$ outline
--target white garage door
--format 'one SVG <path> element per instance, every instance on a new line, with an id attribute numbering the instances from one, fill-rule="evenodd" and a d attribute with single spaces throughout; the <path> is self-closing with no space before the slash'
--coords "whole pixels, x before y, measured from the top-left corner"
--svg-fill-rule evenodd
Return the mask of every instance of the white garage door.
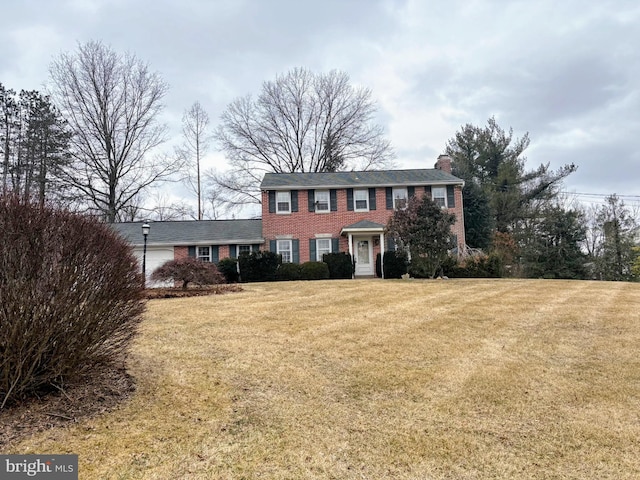
<path id="1" fill-rule="evenodd" d="M 173 282 L 155 282 L 150 280 L 150 277 L 154 270 L 156 269 L 167 261 L 174 259 L 174 251 L 173 247 L 149 247 L 148 245 L 146 255 L 146 273 L 147 281 L 146 285 L 148 288 L 171 287 L 173 286 Z M 134 247 L 134 253 L 139 262 L 140 268 L 142 268 L 143 252 L 143 247 Z"/>

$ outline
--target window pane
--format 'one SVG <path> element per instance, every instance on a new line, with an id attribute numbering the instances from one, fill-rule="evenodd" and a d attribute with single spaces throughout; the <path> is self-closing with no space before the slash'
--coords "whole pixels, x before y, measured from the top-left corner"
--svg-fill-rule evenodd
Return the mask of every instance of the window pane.
<path id="1" fill-rule="evenodd" d="M 197 250 L 197 258 L 206 261 L 210 261 L 210 247 L 198 247 Z"/>
<path id="2" fill-rule="evenodd" d="M 368 210 L 368 191 L 364 190 L 354 190 L 355 210 Z"/>
<path id="3" fill-rule="evenodd" d="M 283 263 L 291 263 L 291 240 L 278 240 L 277 245 L 277 253 L 282 255 L 282 259 Z"/>
<path id="4" fill-rule="evenodd" d="M 442 187 L 433 187 L 432 190 L 432 198 L 434 202 L 438 205 L 442 207 L 446 207 L 446 189 Z"/>
<path id="5" fill-rule="evenodd" d="M 316 239 L 316 261 L 322 261 L 323 255 L 327 253 L 331 253 L 331 239 Z"/>
<path id="6" fill-rule="evenodd" d="M 358 241 L 357 246 L 358 263 L 362 264 L 370 264 L 369 257 L 369 242 L 365 240 L 366 241 Z"/>
<path id="7" fill-rule="evenodd" d="M 406 188 L 394 188 L 393 191 L 394 204 L 394 208 L 398 209 L 402 209 L 406 208 L 408 195 Z"/>
<path id="8" fill-rule="evenodd" d="M 251 250 L 251 246 L 249 245 L 239 245 L 238 248 L 238 254 L 245 253 L 249 253 Z"/>
<path id="9" fill-rule="evenodd" d="M 290 212 L 290 192 L 286 191 L 287 192 L 277 192 L 276 196 L 277 208 L 277 212 Z"/>
<path id="10" fill-rule="evenodd" d="M 315 193 L 316 211 L 329 211 L 329 192 L 325 191 L 316 191 Z"/>

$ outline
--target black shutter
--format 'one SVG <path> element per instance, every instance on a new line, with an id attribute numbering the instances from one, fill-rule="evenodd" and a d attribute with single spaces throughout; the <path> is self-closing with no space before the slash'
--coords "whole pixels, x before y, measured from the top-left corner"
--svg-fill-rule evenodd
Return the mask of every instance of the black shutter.
<path id="1" fill-rule="evenodd" d="M 313 239 L 309 239 L 309 248 L 310 256 L 309 260 L 312 261 L 316 261 L 316 242 L 315 238 L 311 238 Z"/>
<path id="2" fill-rule="evenodd" d="M 216 263 L 220 262 L 219 261 L 219 246 L 215 245 L 210 247 L 211 249 L 211 262 Z"/>
<path id="3" fill-rule="evenodd" d="M 387 246 L 387 251 L 395 251 L 396 249 L 395 241 L 393 237 L 389 235 L 386 240 Z"/>
<path id="4" fill-rule="evenodd" d="M 376 188 L 369 188 L 369 210 L 376 210 Z"/>
<path id="5" fill-rule="evenodd" d="M 275 213 L 276 211 L 276 192 L 272 190 L 268 191 L 268 205 L 269 213 Z"/>
<path id="6" fill-rule="evenodd" d="M 353 211 L 354 209 L 354 192 L 353 188 L 349 188 L 346 190 L 347 194 L 347 210 L 349 211 Z"/>
<path id="7" fill-rule="evenodd" d="M 251 247 L 251 251 L 254 252 L 258 252 L 260 249 L 260 244 L 253 244 Z"/>
<path id="8" fill-rule="evenodd" d="M 299 247 L 299 240 L 297 239 L 293 239 L 292 242 L 292 262 L 295 263 L 299 264 L 300 262 Z"/>
<path id="9" fill-rule="evenodd" d="M 393 208 L 393 191 L 392 187 L 386 187 L 386 209 L 388 210 L 392 210 Z"/>
<path id="10" fill-rule="evenodd" d="M 291 190 L 291 211 L 294 212 L 298 212 L 298 192 L 297 190 L 293 190 L 292 192 Z"/>
<path id="11" fill-rule="evenodd" d="M 454 208 L 455 206 L 455 199 L 454 186 L 452 185 L 448 185 L 447 188 L 447 204 L 448 208 Z"/>
<path id="12" fill-rule="evenodd" d="M 339 238 L 332 238 L 331 241 L 332 239 L 331 253 L 338 253 L 339 251 Z"/>
<path id="13" fill-rule="evenodd" d="M 196 257 L 196 247 L 194 246 L 189 246 L 188 249 L 188 256 L 191 257 Z"/>
<path id="14" fill-rule="evenodd" d="M 337 211 L 337 190 L 335 189 L 331 189 L 330 192 L 330 211 Z"/>
<path id="15" fill-rule="evenodd" d="M 408 194 L 409 199 L 415 196 L 415 188 L 414 186 L 410 186 L 407 188 Z"/>
<path id="16" fill-rule="evenodd" d="M 311 189 L 309 190 L 308 191 L 308 211 L 310 212 L 314 212 L 315 210 L 315 190 Z"/>
<path id="17" fill-rule="evenodd" d="M 277 253 L 277 241 L 275 240 L 270 240 L 269 243 L 269 248 L 270 252 Z"/>
<path id="18" fill-rule="evenodd" d="M 425 196 L 432 200 L 433 199 L 432 196 L 431 186 L 426 186 L 424 187 L 425 191 Z"/>
<path id="19" fill-rule="evenodd" d="M 229 245 L 229 254 L 231 258 L 236 258 L 237 256 L 237 246 L 235 245 Z"/>

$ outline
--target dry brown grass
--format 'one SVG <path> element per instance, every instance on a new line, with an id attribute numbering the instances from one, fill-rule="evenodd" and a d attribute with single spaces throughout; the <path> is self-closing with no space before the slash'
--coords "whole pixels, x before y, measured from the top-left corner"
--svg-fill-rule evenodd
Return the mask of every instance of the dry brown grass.
<path id="1" fill-rule="evenodd" d="M 79 453 L 81 478 L 146 479 L 318 479 L 640 478 L 640 284 L 623 283 L 494 280 L 410 281 L 354 281 L 300 282 L 246 285 L 243 292 L 230 295 L 151 301 L 129 368 L 138 381 L 138 392 L 117 410 L 68 427 L 40 433 L 10 447 L 12 453 Z"/>

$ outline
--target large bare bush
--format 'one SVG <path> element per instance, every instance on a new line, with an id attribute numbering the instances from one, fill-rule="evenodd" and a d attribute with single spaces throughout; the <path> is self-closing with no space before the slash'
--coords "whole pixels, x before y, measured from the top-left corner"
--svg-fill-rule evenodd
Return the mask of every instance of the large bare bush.
<path id="1" fill-rule="evenodd" d="M 126 243 L 105 225 L 90 218 L 52 208 L 40 207 L 12 196 L 0 197 L 0 408 L 24 396 L 61 385 L 68 379 L 88 371 L 91 367 L 120 359 L 134 335 L 144 308 L 141 282 L 136 261 Z"/>

